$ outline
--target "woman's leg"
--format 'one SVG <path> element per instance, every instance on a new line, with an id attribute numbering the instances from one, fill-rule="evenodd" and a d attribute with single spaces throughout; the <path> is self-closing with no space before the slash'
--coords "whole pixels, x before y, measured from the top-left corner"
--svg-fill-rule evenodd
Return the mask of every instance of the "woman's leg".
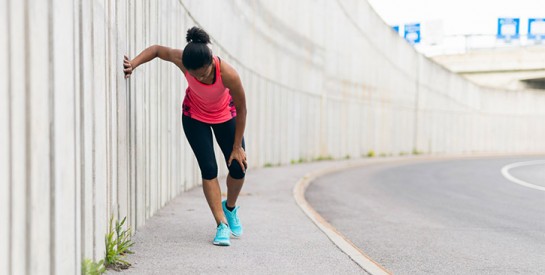
<path id="1" fill-rule="evenodd" d="M 210 127 L 208 124 L 195 120 L 184 115 L 182 121 L 185 135 L 197 159 L 203 180 L 203 189 L 204 193 L 217 225 L 221 222 L 227 223 L 226 219 L 224 215 L 221 203 L 221 191 L 217 177 L 217 165 L 214 153 L 212 134 Z"/>
<path id="2" fill-rule="evenodd" d="M 244 178 L 240 179 L 235 179 L 228 175 L 227 178 L 227 203 L 226 201 L 227 206 L 232 208 L 236 206 L 236 202 L 240 193 L 241 190 L 244 183 Z"/>
<path id="3" fill-rule="evenodd" d="M 223 153 L 226 162 L 228 161 L 232 151 L 234 142 L 235 133 L 236 117 L 224 123 L 212 125 L 216 139 Z M 245 174 L 240 164 L 236 161 L 232 161 L 227 178 L 227 207 L 235 207 L 236 203 L 244 182 Z M 242 142 L 242 146 L 245 150 L 245 143 L 243 138 Z"/>
<path id="4" fill-rule="evenodd" d="M 218 225 L 222 222 L 228 224 L 224 214 L 221 203 L 221 191 L 217 177 L 211 180 L 203 179 L 203 189 L 204 193 L 217 225 Z"/>

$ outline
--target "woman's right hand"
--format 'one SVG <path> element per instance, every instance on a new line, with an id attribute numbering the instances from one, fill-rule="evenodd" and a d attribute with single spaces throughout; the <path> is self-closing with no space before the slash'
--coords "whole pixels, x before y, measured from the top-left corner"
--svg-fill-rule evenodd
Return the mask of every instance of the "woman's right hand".
<path id="1" fill-rule="evenodd" d="M 124 56 L 124 63 L 123 61 L 125 77 L 127 79 L 131 76 L 133 68 L 131 62 L 127 56 Z"/>

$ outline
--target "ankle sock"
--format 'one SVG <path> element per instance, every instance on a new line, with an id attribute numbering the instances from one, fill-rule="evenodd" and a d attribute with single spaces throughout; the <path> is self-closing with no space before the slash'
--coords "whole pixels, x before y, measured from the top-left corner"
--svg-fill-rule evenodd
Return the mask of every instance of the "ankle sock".
<path id="1" fill-rule="evenodd" d="M 227 209 L 231 212 L 235 209 L 236 205 L 235 207 L 229 207 L 227 204 L 225 205 Z"/>

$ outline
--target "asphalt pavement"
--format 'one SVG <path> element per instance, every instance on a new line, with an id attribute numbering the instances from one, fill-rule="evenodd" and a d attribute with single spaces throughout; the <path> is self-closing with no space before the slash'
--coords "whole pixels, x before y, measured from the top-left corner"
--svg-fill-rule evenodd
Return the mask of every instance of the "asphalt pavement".
<path id="1" fill-rule="evenodd" d="M 545 192 L 538 187 L 545 186 L 545 163 L 535 160 L 544 160 L 545 156 L 496 157 L 404 160 L 367 166 L 321 177 L 310 186 L 306 193 L 307 199 L 317 212 L 376 262 L 395 274 L 545 274 Z M 511 166 L 509 173 L 514 178 L 529 184 L 525 186 L 508 179 L 502 173 L 502 167 Z"/>

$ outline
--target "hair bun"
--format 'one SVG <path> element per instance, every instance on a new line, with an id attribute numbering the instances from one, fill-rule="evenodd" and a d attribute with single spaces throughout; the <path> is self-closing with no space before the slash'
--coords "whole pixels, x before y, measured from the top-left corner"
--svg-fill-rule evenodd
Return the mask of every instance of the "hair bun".
<path id="1" fill-rule="evenodd" d="M 186 39 L 188 43 L 202 43 L 206 44 L 210 43 L 210 39 L 208 34 L 202 29 L 197 27 L 191 27 L 187 32 Z"/>

